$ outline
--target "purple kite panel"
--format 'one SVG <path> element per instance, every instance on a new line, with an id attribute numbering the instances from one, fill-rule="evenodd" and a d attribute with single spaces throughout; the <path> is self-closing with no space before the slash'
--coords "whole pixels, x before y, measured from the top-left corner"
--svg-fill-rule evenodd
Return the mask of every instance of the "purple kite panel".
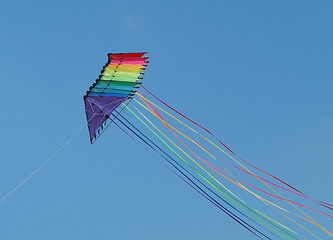
<path id="1" fill-rule="evenodd" d="M 113 111 L 122 103 L 127 99 L 127 97 L 105 96 L 86 96 L 84 100 L 85 102 L 85 106 L 88 125 L 89 133 L 92 140 L 94 136 L 96 131 L 105 120 L 107 120 Z"/>

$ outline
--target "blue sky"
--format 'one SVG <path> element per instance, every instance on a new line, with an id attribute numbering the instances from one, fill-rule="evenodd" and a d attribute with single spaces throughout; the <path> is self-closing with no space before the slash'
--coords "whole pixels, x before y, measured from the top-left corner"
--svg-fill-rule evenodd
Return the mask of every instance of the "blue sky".
<path id="1" fill-rule="evenodd" d="M 86 122 L 82 96 L 97 77 L 110 52 L 149 51 L 150 63 L 145 76 L 145 86 L 171 104 L 211 130 L 248 161 L 279 176 L 312 197 L 332 203 L 333 133 L 332 89 L 333 31 L 333 3 L 329 1 L 124 1 L 8 1 L 2 2 L 0 10 L 0 78 L 3 87 L 0 104 L 2 110 L 0 147 L 0 196 L 4 195 L 51 155 Z M 90 145 L 86 128 L 60 153 L 25 185 L 0 204 L 0 239 L 24 239 L 182 239 L 252 239 L 251 235 L 228 218 L 172 174 L 113 125 L 94 145 Z M 329 225 L 332 221 L 327 218 L 325 224 Z"/>

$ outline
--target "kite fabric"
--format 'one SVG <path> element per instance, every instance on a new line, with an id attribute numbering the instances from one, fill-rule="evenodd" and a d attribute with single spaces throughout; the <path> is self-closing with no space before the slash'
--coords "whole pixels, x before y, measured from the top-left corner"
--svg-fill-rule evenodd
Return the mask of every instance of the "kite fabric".
<path id="1" fill-rule="evenodd" d="M 140 81 L 148 62 L 144 52 L 140 53 L 128 53 L 108 54 L 109 59 L 107 64 L 103 67 L 102 73 L 84 97 L 87 120 L 91 144 L 95 141 L 110 123 L 112 122 L 133 140 L 152 153 L 152 155 L 164 161 L 166 166 L 178 177 L 246 230 L 260 239 L 325 239 L 333 237 L 333 233 L 325 226 L 320 223 L 324 218 L 332 218 L 333 205 L 306 195 L 300 190 L 278 177 L 255 166 L 239 156 L 221 140 L 205 127 L 197 123 L 162 100 L 149 90 Z"/>
<path id="2" fill-rule="evenodd" d="M 108 53 L 108 61 L 103 68 L 99 77 L 93 85 L 89 89 L 84 97 L 86 115 L 88 124 L 90 139 L 92 144 L 105 129 L 111 114 L 117 107 L 125 101 L 132 98 L 140 84 L 139 80 L 142 79 L 143 72 L 148 62 L 148 57 L 144 57 L 145 52 L 138 52 L 134 53 Z"/>

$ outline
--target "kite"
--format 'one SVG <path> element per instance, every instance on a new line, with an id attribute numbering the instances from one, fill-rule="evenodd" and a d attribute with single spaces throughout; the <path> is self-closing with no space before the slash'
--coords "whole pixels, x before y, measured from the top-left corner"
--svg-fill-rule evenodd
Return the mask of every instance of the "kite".
<path id="1" fill-rule="evenodd" d="M 89 89 L 84 97 L 85 106 L 91 144 L 102 134 L 106 127 L 111 114 L 119 105 L 128 100 L 134 95 L 136 87 L 141 83 L 137 80 L 142 79 L 143 71 L 147 65 L 147 57 L 142 56 L 146 53 L 142 52 L 143 53 L 118 53 L 108 54 L 109 59 L 103 68 L 99 77 L 93 85 Z"/>
<path id="2" fill-rule="evenodd" d="M 177 176 L 220 210 L 250 232 L 260 239 L 324 239 L 319 235 L 324 234 L 326 239 L 333 236 L 333 232 L 319 222 L 324 218 L 332 218 L 333 205 L 310 197 L 278 177 L 257 167 L 238 155 L 220 139 L 209 130 L 174 108 L 146 88 L 141 82 L 148 63 L 145 51 L 132 53 L 108 53 L 108 61 L 104 66 L 99 77 L 84 96 L 84 102 L 90 141 L 92 145 L 112 122 L 132 139 L 164 161 L 169 169 Z M 258 204 L 253 204 L 254 198 Z"/>

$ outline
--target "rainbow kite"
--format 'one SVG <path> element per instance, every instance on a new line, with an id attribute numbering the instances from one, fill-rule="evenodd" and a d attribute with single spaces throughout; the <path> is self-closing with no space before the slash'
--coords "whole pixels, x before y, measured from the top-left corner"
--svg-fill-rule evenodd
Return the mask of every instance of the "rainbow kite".
<path id="1" fill-rule="evenodd" d="M 97 80 L 89 89 L 84 98 L 85 107 L 90 139 L 93 144 L 111 122 L 113 123 L 132 139 L 151 151 L 165 162 L 168 168 L 191 187 L 233 220 L 260 239 L 327 239 L 333 237 L 332 230 L 320 223 L 324 217 L 333 219 L 332 213 L 333 205 L 310 197 L 276 176 L 255 166 L 239 156 L 209 130 L 177 110 L 159 98 L 142 85 L 141 80 L 148 62 L 144 52 L 124 53 L 108 54 L 108 61 Z"/>
<path id="2" fill-rule="evenodd" d="M 121 104 L 127 100 L 132 98 L 136 91 L 135 90 L 140 83 L 139 80 L 143 74 L 143 71 L 147 65 L 147 57 L 142 56 L 146 53 L 142 52 L 143 53 L 111 53 L 107 55 L 109 59 L 103 68 L 99 77 L 93 85 L 89 89 L 84 97 L 85 106 L 91 143 L 93 143 L 108 125 L 108 120 L 112 112 Z"/>

